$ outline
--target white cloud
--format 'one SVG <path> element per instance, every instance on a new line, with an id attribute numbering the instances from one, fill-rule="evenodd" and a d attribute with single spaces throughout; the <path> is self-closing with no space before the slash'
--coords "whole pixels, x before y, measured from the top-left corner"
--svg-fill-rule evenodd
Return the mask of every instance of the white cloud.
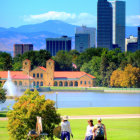
<path id="1" fill-rule="evenodd" d="M 93 14 L 85 13 L 76 14 L 74 13 L 59 12 L 53 11 L 49 11 L 49 12 L 37 15 L 34 15 L 24 16 L 24 21 L 32 23 L 38 23 L 49 20 L 59 20 L 72 24 L 76 25 L 80 25 L 84 24 L 82 25 L 92 26 L 96 26 L 96 22 L 97 22 L 96 16 L 91 15 Z"/>
<path id="2" fill-rule="evenodd" d="M 140 15 L 134 15 L 130 16 L 127 16 L 126 20 L 126 24 L 130 26 L 139 26 L 140 24 Z"/>
<path id="3" fill-rule="evenodd" d="M 61 12 L 53 11 L 49 11 L 49 12 L 37 15 L 27 15 L 29 16 L 25 15 L 24 17 L 24 21 L 26 22 L 33 23 L 39 23 L 49 20 L 59 20 L 75 25 L 84 25 L 96 27 L 97 25 L 97 17 L 89 13 L 82 13 L 78 14 L 72 13 Z M 130 16 L 127 16 L 126 19 L 126 25 L 129 26 L 136 26 L 140 25 L 140 15 L 134 15 Z"/>

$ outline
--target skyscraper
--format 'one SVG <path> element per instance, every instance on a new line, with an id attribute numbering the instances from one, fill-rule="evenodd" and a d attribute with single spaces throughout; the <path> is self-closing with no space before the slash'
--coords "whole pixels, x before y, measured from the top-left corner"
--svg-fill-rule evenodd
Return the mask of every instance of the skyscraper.
<path id="1" fill-rule="evenodd" d="M 131 37 L 125 39 L 125 51 L 128 52 L 126 51 L 131 52 L 136 52 L 134 51 L 138 50 L 138 38 L 133 36 L 129 36 Z"/>
<path id="2" fill-rule="evenodd" d="M 90 48 L 90 34 L 75 34 L 75 49 L 81 53 L 82 52 L 88 48 Z"/>
<path id="3" fill-rule="evenodd" d="M 96 46 L 96 28 L 86 27 L 87 26 L 83 26 L 81 27 L 76 27 L 76 34 L 81 34 L 79 33 L 84 34 L 90 34 L 90 47 L 95 48 Z"/>
<path id="4" fill-rule="evenodd" d="M 140 51 L 140 27 L 138 27 L 138 48 Z"/>
<path id="5" fill-rule="evenodd" d="M 121 47 L 121 51 L 124 52 L 125 50 L 125 1 L 116 0 L 111 2 L 113 9 L 113 44 L 117 44 L 120 49 Z"/>
<path id="6" fill-rule="evenodd" d="M 33 44 L 14 44 L 14 57 L 19 54 L 21 55 L 25 53 L 26 52 L 33 50 Z"/>
<path id="7" fill-rule="evenodd" d="M 66 51 L 70 51 L 71 49 L 71 38 L 70 38 L 66 36 L 62 36 L 61 38 L 47 38 L 46 41 L 46 50 L 50 52 L 52 56 L 55 56 L 56 55 L 58 51 L 62 50 Z"/>
<path id="8" fill-rule="evenodd" d="M 98 0 L 97 17 L 97 45 L 98 47 L 107 48 L 110 50 L 112 49 L 112 24 L 113 24 L 112 21 L 113 20 L 112 17 L 112 4 L 110 3 L 106 0 Z"/>

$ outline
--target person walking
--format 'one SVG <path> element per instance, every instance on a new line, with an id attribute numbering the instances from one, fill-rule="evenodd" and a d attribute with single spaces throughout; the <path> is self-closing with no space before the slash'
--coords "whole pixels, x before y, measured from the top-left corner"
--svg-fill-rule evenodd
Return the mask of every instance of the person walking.
<path id="1" fill-rule="evenodd" d="M 98 123 L 94 126 L 93 130 L 94 136 L 94 140 L 107 140 L 107 136 L 106 129 L 105 125 L 101 123 L 102 121 L 102 119 L 100 118 L 97 119 Z"/>
<path id="2" fill-rule="evenodd" d="M 61 140 L 70 140 L 70 133 L 73 138 L 73 135 L 71 131 L 70 122 L 68 120 L 68 116 L 64 116 L 62 121 L 61 124 Z"/>
<path id="3" fill-rule="evenodd" d="M 88 124 L 86 132 L 85 140 L 93 140 L 93 131 L 94 125 L 93 124 L 93 120 L 88 120 Z"/>

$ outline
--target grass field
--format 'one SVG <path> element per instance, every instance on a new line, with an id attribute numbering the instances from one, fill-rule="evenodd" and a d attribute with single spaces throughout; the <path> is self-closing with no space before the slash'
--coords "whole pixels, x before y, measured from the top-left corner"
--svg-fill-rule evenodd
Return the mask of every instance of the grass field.
<path id="1" fill-rule="evenodd" d="M 121 114 L 140 114 L 140 107 L 96 107 L 98 108 L 92 107 L 94 108 L 70 108 L 62 109 L 58 109 L 58 112 L 62 115 L 76 116 L 85 115 L 106 115 Z"/>
<path id="2" fill-rule="evenodd" d="M 59 112 L 62 116 L 64 115 L 73 116 L 88 115 L 106 115 L 121 114 L 140 114 L 140 107 L 96 107 L 98 108 L 92 107 L 94 108 L 70 108 L 58 109 L 58 114 Z M 0 112 L 0 117 L 6 117 L 6 112 Z"/>
<path id="3" fill-rule="evenodd" d="M 103 120 L 103 123 L 106 125 L 107 131 L 108 140 L 140 140 L 140 119 L 120 119 L 116 120 Z M 71 125 L 73 134 L 74 134 L 74 140 L 84 140 L 84 137 L 86 129 L 87 124 L 87 120 L 70 120 Z M 0 121 L 0 140 L 8 140 L 9 138 L 7 128 L 7 121 Z M 95 119 L 94 124 L 96 124 L 96 120 Z M 56 138 L 55 140 L 57 140 Z"/>

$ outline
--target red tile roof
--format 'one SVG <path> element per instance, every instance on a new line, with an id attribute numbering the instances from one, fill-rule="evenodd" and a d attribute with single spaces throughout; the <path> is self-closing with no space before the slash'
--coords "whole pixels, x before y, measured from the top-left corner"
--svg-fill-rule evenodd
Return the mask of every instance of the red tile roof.
<path id="1" fill-rule="evenodd" d="M 39 66 L 39 68 L 45 71 L 46 71 L 46 68 L 42 66 Z"/>
<path id="2" fill-rule="evenodd" d="M 89 76 L 91 78 L 95 78 L 95 77 L 91 75 L 84 72 L 78 71 L 55 71 L 54 74 L 54 78 L 79 78 L 85 75 Z M 29 79 L 29 77 L 29 76 L 25 74 L 21 71 L 11 71 L 10 74 L 11 74 L 11 78 L 14 79 Z M 8 75 L 8 71 L 0 71 L 0 78 L 5 79 L 7 79 Z M 46 71 L 46 68 L 42 67 L 38 67 L 41 69 L 45 71 Z M 33 79 L 31 76 L 30 78 Z"/>
<path id="3" fill-rule="evenodd" d="M 21 79 L 25 80 L 29 79 L 29 76 L 25 74 L 21 71 L 10 71 L 11 78 L 14 79 Z M 8 75 L 8 71 L 0 71 L 0 78 L 3 79 L 7 79 Z M 31 77 L 30 75 L 30 79 L 34 79 Z"/>
<path id="4" fill-rule="evenodd" d="M 54 74 L 54 78 L 79 78 L 85 75 L 89 76 L 91 78 L 95 78 L 95 77 L 91 75 L 84 72 L 78 71 L 55 71 Z"/>

